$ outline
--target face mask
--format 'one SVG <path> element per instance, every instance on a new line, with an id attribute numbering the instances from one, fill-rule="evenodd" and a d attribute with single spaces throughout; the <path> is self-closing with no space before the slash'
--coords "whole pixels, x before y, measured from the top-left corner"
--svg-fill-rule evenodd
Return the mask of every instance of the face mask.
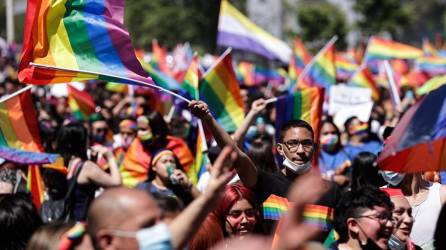
<path id="1" fill-rule="evenodd" d="M 296 174 L 303 174 L 307 172 L 311 169 L 311 161 L 309 161 L 303 164 L 299 164 L 295 163 L 290 160 L 285 156 L 284 156 L 285 158 L 283 162 L 284 167 L 285 166 L 291 171 Z"/>
<path id="2" fill-rule="evenodd" d="M 391 171 L 382 171 L 381 174 L 383 178 L 386 182 L 392 186 L 396 186 L 400 184 L 404 178 L 405 176 L 405 174 L 403 173 L 399 173 Z"/>
<path id="3" fill-rule="evenodd" d="M 143 130 L 138 130 L 138 131 L 137 135 L 140 140 L 143 141 L 148 141 L 152 140 L 153 136 L 151 131 L 149 130 L 141 131 Z"/>
<path id="4" fill-rule="evenodd" d="M 370 131 L 373 133 L 378 134 L 379 132 L 379 130 L 381 126 L 380 122 L 376 120 L 372 120 L 371 122 L 371 126 Z"/>
<path id="5" fill-rule="evenodd" d="M 171 241 L 171 235 L 166 224 L 164 223 L 160 223 L 156 225 L 148 228 L 142 229 L 136 232 L 131 232 L 116 230 L 111 234 L 122 237 L 133 237 L 137 240 L 140 250 L 169 250 L 173 249 Z"/>
<path id="6" fill-rule="evenodd" d="M 339 136 L 335 134 L 328 134 L 326 135 L 322 135 L 320 141 L 321 144 L 323 149 L 327 151 L 331 151 L 334 150 L 339 141 Z"/>
<path id="7" fill-rule="evenodd" d="M 128 148 L 131 144 L 134 138 L 132 137 L 128 137 L 124 139 L 122 143 L 122 145 L 124 148 Z"/>
<path id="8" fill-rule="evenodd" d="M 363 234 L 367 237 L 365 242 L 360 241 L 361 249 L 366 250 L 374 250 L 381 249 L 374 241 L 370 239 L 368 235 L 362 230 L 361 226 L 359 226 L 359 222 L 358 221 L 358 225 Z"/>
<path id="9" fill-rule="evenodd" d="M 93 135 L 92 140 L 95 143 L 102 143 L 104 142 L 106 137 L 105 136 L 104 134 L 99 134 L 97 135 Z"/>
<path id="10" fill-rule="evenodd" d="M 406 242 L 403 242 L 397 238 L 397 237 L 392 234 L 390 237 L 389 242 L 388 240 L 388 245 L 391 250 L 401 250 L 406 249 Z"/>

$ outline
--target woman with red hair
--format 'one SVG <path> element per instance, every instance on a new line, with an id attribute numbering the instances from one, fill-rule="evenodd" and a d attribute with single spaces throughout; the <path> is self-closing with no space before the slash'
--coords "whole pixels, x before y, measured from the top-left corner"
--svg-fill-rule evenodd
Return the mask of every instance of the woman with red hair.
<path id="1" fill-rule="evenodd" d="M 224 195 L 220 204 L 214 211 L 213 213 L 219 222 L 225 237 L 231 237 L 236 236 L 240 237 L 250 233 L 263 233 L 261 217 L 255 199 L 253 192 L 240 183 L 234 183 L 226 187 Z"/>

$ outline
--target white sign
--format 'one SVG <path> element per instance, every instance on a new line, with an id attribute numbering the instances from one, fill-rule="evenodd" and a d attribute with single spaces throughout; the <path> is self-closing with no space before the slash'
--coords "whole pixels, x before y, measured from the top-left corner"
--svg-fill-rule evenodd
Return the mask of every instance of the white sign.
<path id="1" fill-rule="evenodd" d="M 328 113 L 334 117 L 334 122 L 342 131 L 344 122 L 349 118 L 353 116 L 357 116 L 361 121 L 366 122 L 368 121 L 370 116 L 373 105 L 372 97 L 372 93 L 369 88 L 355 87 L 348 86 L 344 85 L 337 85 L 330 88 L 329 102 L 329 106 Z"/>

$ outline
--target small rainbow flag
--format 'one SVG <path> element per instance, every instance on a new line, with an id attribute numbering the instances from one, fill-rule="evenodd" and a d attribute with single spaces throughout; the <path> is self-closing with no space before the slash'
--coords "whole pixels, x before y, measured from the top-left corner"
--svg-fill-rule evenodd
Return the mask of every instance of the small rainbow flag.
<path id="1" fill-rule="evenodd" d="M 157 40 L 155 38 L 152 42 L 152 58 L 150 64 L 156 69 L 169 76 L 173 76 L 166 62 L 167 52 L 166 48 L 160 46 Z"/>
<path id="2" fill-rule="evenodd" d="M 240 62 L 237 68 L 237 79 L 242 82 L 248 87 L 257 86 L 265 82 L 273 84 L 281 84 L 285 82 L 285 77 L 277 70 L 260 67 L 254 64 L 247 62 Z"/>
<path id="3" fill-rule="evenodd" d="M 358 65 L 351 59 L 337 52 L 335 60 L 336 68 L 336 78 L 344 82 L 351 78 L 352 76 L 356 71 L 358 67 Z"/>
<path id="4" fill-rule="evenodd" d="M 136 54 L 139 61 L 139 62 L 143 68 L 152 78 L 155 83 L 159 86 L 166 89 L 171 90 L 179 90 L 180 86 L 178 82 L 173 78 L 166 74 L 155 68 L 152 63 L 146 63 L 143 58 L 143 52 L 141 51 L 137 51 Z"/>
<path id="5" fill-rule="evenodd" d="M 64 83 L 83 80 L 99 79 L 110 81 L 144 85 L 135 81 L 139 81 L 149 84 L 154 84 L 138 62 L 134 53 L 128 53 L 133 50 L 128 33 L 123 24 L 124 10 L 124 0 L 83 1 L 79 0 L 70 1 L 66 0 L 57 1 L 45 0 L 29 0 L 27 6 L 22 57 L 19 68 L 19 80 L 24 83 L 39 84 Z M 41 66 L 34 66 L 29 63 L 35 63 Z"/>
<path id="6" fill-rule="evenodd" d="M 81 91 L 72 86 L 68 84 L 67 86 L 68 88 L 68 104 L 70 108 L 72 113 L 77 120 L 82 121 L 87 121 L 91 115 L 95 112 L 95 109 L 96 105 L 93 99 L 89 93 L 84 91 Z"/>
<path id="7" fill-rule="evenodd" d="M 249 86 L 255 86 L 256 84 L 254 77 L 255 77 L 255 65 L 251 63 L 247 62 L 240 62 L 237 67 L 237 78 L 246 85 Z"/>
<path id="8" fill-rule="evenodd" d="M 423 52 L 421 49 L 408 45 L 390 40 L 386 40 L 381 38 L 375 37 L 371 37 L 368 43 L 364 60 L 367 63 L 373 60 L 381 60 L 397 58 L 404 59 L 414 59 L 422 56 Z"/>
<path id="9" fill-rule="evenodd" d="M 206 165 L 209 161 L 206 151 L 207 151 L 206 139 L 205 138 L 204 132 L 202 128 L 202 125 L 198 124 L 197 131 L 197 136 L 195 136 L 195 144 L 193 148 L 193 152 L 195 153 L 195 158 L 193 164 L 188 169 L 184 169 L 187 174 L 188 178 L 191 180 L 194 185 L 196 185 L 200 177 L 206 170 Z M 200 122 L 202 121 L 197 121 Z"/>
<path id="10" fill-rule="evenodd" d="M 239 84 L 233 69 L 231 55 L 227 50 L 219 59 L 215 65 L 204 75 L 202 80 L 200 83 L 200 97 L 208 104 L 211 111 L 226 131 L 235 131 L 243 121 L 244 117 L 244 104 L 240 92 Z"/>
<path id="11" fill-rule="evenodd" d="M 188 70 L 186 72 L 185 76 L 181 85 L 183 89 L 187 91 L 191 98 L 195 100 L 199 99 L 199 80 L 201 76 L 200 73 L 198 61 L 198 56 L 193 56 L 191 63 L 189 66 Z"/>
<path id="12" fill-rule="evenodd" d="M 322 106 L 324 98 L 324 89 L 319 87 L 311 87 L 309 88 L 305 88 L 300 91 L 296 91 L 295 93 L 284 96 L 279 97 L 276 103 L 276 110 L 281 111 L 276 113 L 276 121 L 275 125 L 276 129 L 276 138 L 280 138 L 279 133 L 283 124 L 291 120 L 295 119 L 299 119 L 304 120 L 309 123 L 312 127 L 314 131 L 315 140 L 319 139 L 319 130 L 322 113 Z"/>
<path id="13" fill-rule="evenodd" d="M 108 82 L 105 87 L 108 91 L 116 92 L 121 93 L 128 93 L 128 87 L 127 85 L 113 82 Z"/>
<path id="14" fill-rule="evenodd" d="M 380 96 L 378 87 L 372 75 L 368 69 L 367 67 L 362 67 L 361 69 L 357 70 L 355 74 L 353 75 L 348 84 L 352 86 L 365 87 L 371 89 L 372 93 L 372 96 L 375 101 L 379 99 Z"/>
<path id="15" fill-rule="evenodd" d="M 425 56 L 438 56 L 438 54 L 439 54 L 437 50 L 429 40 L 429 39 L 424 38 L 426 39 L 423 39 L 422 48 L 423 52 Z"/>
<path id="16" fill-rule="evenodd" d="M 311 58 L 311 54 L 308 52 L 300 38 L 296 37 L 294 40 L 293 54 L 290 61 L 289 66 L 289 75 L 292 80 L 296 81 L 298 77 L 307 64 L 310 62 Z"/>
<path id="17" fill-rule="evenodd" d="M 313 225 L 318 227 L 323 231 L 330 231 L 333 227 L 332 223 L 333 219 L 334 209 L 326 206 L 310 204 L 305 206 L 303 215 L 304 219 L 304 223 Z"/>
<path id="18" fill-rule="evenodd" d="M 446 73 L 446 58 L 442 57 L 428 56 L 430 57 L 425 56 L 427 57 L 421 57 L 417 59 L 416 60 L 416 65 L 415 67 L 422 71 L 427 73 L 432 76 L 440 75 Z"/>
<path id="19" fill-rule="evenodd" d="M 284 212 L 288 211 L 289 207 L 289 203 L 287 198 L 285 198 L 272 194 L 274 195 L 271 195 L 266 199 L 262 205 L 263 217 L 264 219 L 275 220 L 279 220 Z"/>
<path id="20" fill-rule="evenodd" d="M 327 88 L 331 86 L 336 84 L 336 77 L 335 54 L 335 47 L 333 43 L 327 47 L 325 51 L 321 52 L 323 53 L 316 57 L 318 58 L 313 58 L 313 63 L 308 65 L 309 68 L 306 75 L 303 76 L 302 83 L 298 83 L 302 86 L 300 87 L 307 86 L 318 86 Z"/>

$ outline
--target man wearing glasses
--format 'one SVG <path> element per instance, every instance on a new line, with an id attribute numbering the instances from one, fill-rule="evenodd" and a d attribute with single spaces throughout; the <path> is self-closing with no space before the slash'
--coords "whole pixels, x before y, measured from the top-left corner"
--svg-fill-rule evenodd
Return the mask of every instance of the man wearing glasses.
<path id="1" fill-rule="evenodd" d="M 239 156 L 235 162 L 234 166 L 240 179 L 245 186 L 253 190 L 255 194 L 258 204 L 262 205 L 265 225 L 268 232 L 273 232 L 275 226 L 288 205 L 287 194 L 294 180 L 299 176 L 303 177 L 310 172 L 312 166 L 311 162 L 315 148 L 314 141 L 314 135 L 312 127 L 306 122 L 302 120 L 293 120 L 284 124 L 280 132 L 280 138 L 277 138 L 277 152 L 284 158 L 283 165 L 286 167 L 274 173 L 268 173 L 256 167 L 248 156 L 241 150 L 237 146 L 230 136 L 218 123 L 213 117 L 210 112 L 207 105 L 201 101 L 192 101 L 189 105 L 192 114 L 201 119 L 203 122 L 212 133 L 218 145 L 222 148 L 228 145 L 232 145 Z M 332 183 L 327 183 L 327 192 L 317 203 L 310 207 L 307 214 L 316 215 L 316 217 L 308 218 L 310 222 L 320 227 L 324 233 L 318 239 L 322 241 L 331 229 L 332 212 L 337 200 L 340 196 L 339 189 Z"/>

